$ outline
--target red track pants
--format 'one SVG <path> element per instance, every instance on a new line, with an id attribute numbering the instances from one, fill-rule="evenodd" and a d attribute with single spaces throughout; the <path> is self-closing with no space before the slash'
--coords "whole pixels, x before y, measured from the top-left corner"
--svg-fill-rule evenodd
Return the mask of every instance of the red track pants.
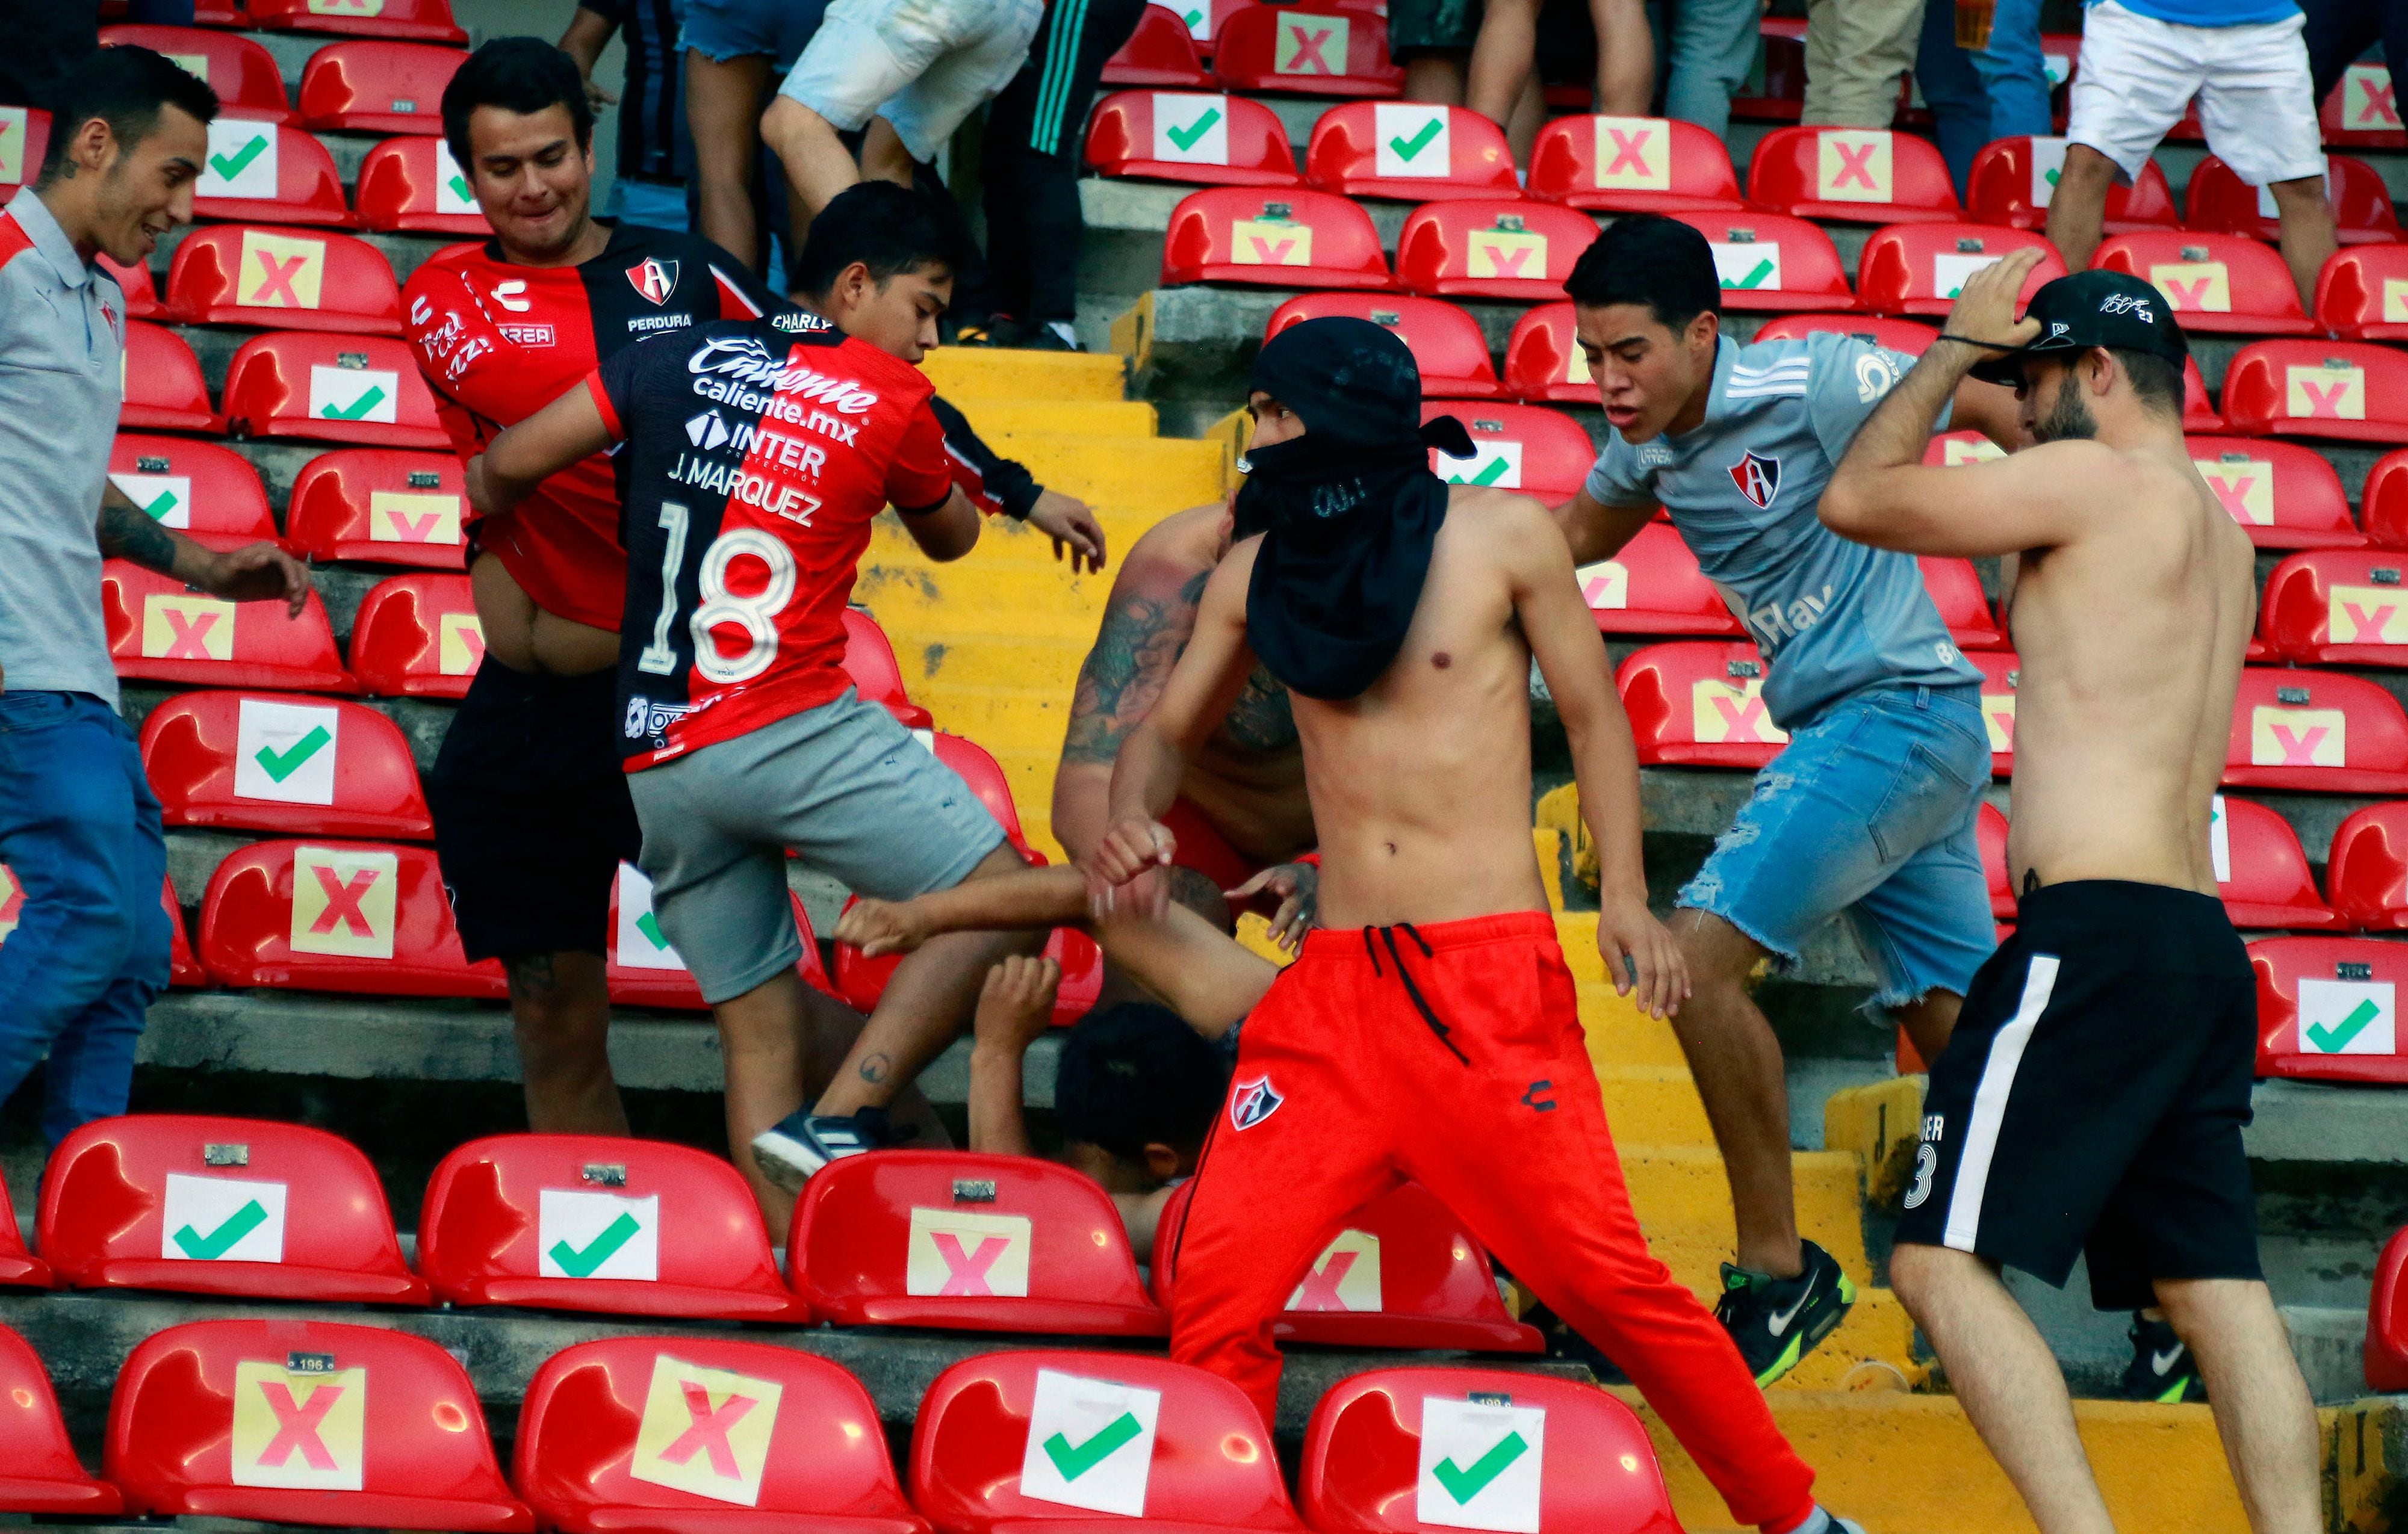
<path id="1" fill-rule="evenodd" d="M 1353 1211 L 1410 1175 L 1445 1202 L 1519 1280 L 1625 1371 L 1742 1522 L 1786 1529 L 1811 1514 L 1813 1473 L 1786 1443 L 1742 1358 L 1717 1321 L 1649 1252 L 1629 1201 L 1578 1020 L 1574 985 L 1546 913 L 1515 913 L 1427 926 L 1315 930 L 1245 1024 L 1228 1105 L 1211 1133 L 1178 1244 L 1171 1356 L 1231 1378 L 1273 1422 L 1281 1367 L 1271 1323 L 1321 1247 Z"/>

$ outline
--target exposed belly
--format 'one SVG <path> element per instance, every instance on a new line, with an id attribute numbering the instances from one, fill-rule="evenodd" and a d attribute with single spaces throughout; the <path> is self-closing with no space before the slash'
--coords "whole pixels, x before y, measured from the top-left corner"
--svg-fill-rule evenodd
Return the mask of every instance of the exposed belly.
<path id="1" fill-rule="evenodd" d="M 1245 751 L 1217 735 L 1191 760 L 1182 782 L 1181 795 L 1203 813 L 1236 850 L 1265 863 L 1289 860 L 1317 845 L 1313 813 L 1306 787 L 1302 751 L 1297 746 L 1270 752 Z"/>

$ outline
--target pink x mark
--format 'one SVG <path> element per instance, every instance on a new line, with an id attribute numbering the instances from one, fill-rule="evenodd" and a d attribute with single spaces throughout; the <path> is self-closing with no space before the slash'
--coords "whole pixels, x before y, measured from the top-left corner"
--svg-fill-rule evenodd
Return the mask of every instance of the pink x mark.
<path id="1" fill-rule="evenodd" d="M 2310 402 L 2309 417 L 2318 419 L 2340 419 L 2339 402 L 2347 387 L 2347 381 L 2334 382 L 2328 390 L 2311 382 L 2303 381 L 2301 386 Z"/>
<path id="2" fill-rule="evenodd" d="M 1635 174 L 1646 175 L 1650 170 L 1643 154 L 1644 146 L 1652 136 L 1652 129 L 1638 130 L 1634 133 L 1610 127 L 1609 132 L 1615 144 L 1615 157 L 1605 172 L 1609 176 L 1622 173 L 1627 169 Z"/>
<path id="3" fill-rule="evenodd" d="M 1842 165 L 1832 183 L 1835 190 L 1846 186 L 1853 178 L 1869 191 L 1878 191 L 1877 186 L 1870 173 L 1870 159 L 1878 144 L 1866 144 L 1853 149 L 1843 144 L 1834 144 L 1834 148 L 1842 162 Z"/>
<path id="4" fill-rule="evenodd" d="M 2014 739 L 2015 716 L 2013 711 L 1993 711 L 1988 716 L 2000 736 L 2007 744 L 2006 749 L 2012 750 Z"/>
<path id="5" fill-rule="evenodd" d="M 1300 24 L 1293 24 L 1291 33 L 1297 44 L 1289 73 L 1306 73 L 1308 65 L 1316 67 L 1323 74 L 1338 74 L 1323 54 L 1323 50 L 1334 34 L 1334 28 L 1324 28 L 1317 32 L 1309 32 Z"/>
<path id="6" fill-rule="evenodd" d="M 2317 726 L 2308 730 L 2303 736 L 2295 736 L 2287 727 L 2278 723 L 2270 723 L 2269 730 L 2285 754 L 2281 765 L 2315 765 L 2313 758 L 2315 751 L 2328 732 L 2329 727 Z"/>
<path id="7" fill-rule="evenodd" d="M 1350 1251 L 1331 1253 L 1324 1266 L 1318 1271 L 1309 1271 L 1303 1279 L 1301 1295 L 1290 1309 L 1298 1311 L 1339 1312 L 1349 1309 L 1339 1293 L 1339 1287 L 1350 1271 L 1359 1254 Z"/>
<path id="8" fill-rule="evenodd" d="M 1742 707 L 1726 697 L 1716 697 L 1712 700 L 1726 724 L 1726 740 L 1770 741 L 1771 737 L 1763 731 L 1766 721 L 1765 706 L 1760 697 L 1746 699 Z"/>
<path id="9" fill-rule="evenodd" d="M 1281 240 L 1275 244 L 1262 235 L 1251 235 L 1260 264 L 1285 264 L 1285 258 L 1288 252 L 1295 248 L 1296 242 L 1293 237 Z"/>
<path id="10" fill-rule="evenodd" d="M 2396 604 L 2386 604 L 2373 609 L 2372 614 L 2357 603 L 2344 602 L 2343 605 L 2355 626 L 2354 638 L 2362 640 L 2371 638 L 2375 642 L 2382 643 L 2381 636 L 2397 610 Z"/>
<path id="11" fill-rule="evenodd" d="M 931 1239 L 948 1267 L 948 1276 L 939 1294 L 949 1296 L 993 1296 L 986 1275 L 1010 1244 L 1009 1238 L 1000 1236 L 982 1238 L 976 1251 L 966 1255 L 958 1238 L 951 1232 L 934 1232 Z"/>
<path id="12" fill-rule="evenodd" d="M 170 607 L 163 613 L 172 632 L 170 644 L 165 659 L 181 659 L 210 660 L 206 645 L 206 637 L 220 616 L 217 612 L 191 615 Z"/>
<path id="13" fill-rule="evenodd" d="M 2203 277 L 2189 282 L 2169 277 L 2165 285 L 2176 309 L 2197 309 L 2203 306 L 2212 277 Z"/>
<path id="14" fill-rule="evenodd" d="M 662 1452 L 662 1460 L 674 1465 L 684 1465 L 698 1452 L 707 1454 L 713 1473 L 725 1479 L 738 1479 L 741 1473 L 727 1435 L 758 1403 L 754 1399 L 731 1395 L 717 1410 L 710 1409 L 707 1389 L 690 1381 L 681 1383 L 681 1390 L 690 1416 L 690 1426 Z"/>
<path id="15" fill-rule="evenodd" d="M 264 271 L 256 298 L 260 304 L 280 304 L 292 306 L 305 306 L 292 283 L 305 264 L 307 257 L 298 255 L 280 263 L 269 251 L 257 252 Z"/>
<path id="16" fill-rule="evenodd" d="M 2237 519 L 2248 520 L 2247 496 L 2255 485 L 2255 476 L 2251 476 L 2228 483 L 2220 478 L 2210 478 L 2208 482 L 2221 503 Z"/>
<path id="17" fill-rule="evenodd" d="M 339 880 L 333 870 L 322 864 L 310 867 L 328 902 L 309 930 L 321 934 L 332 932 L 338 918 L 351 934 L 365 937 L 373 935 L 373 929 L 359 902 L 375 884 L 377 874 L 373 869 L 361 870 L 347 882 Z"/>
<path id="18" fill-rule="evenodd" d="M 309 1468 L 322 1470 L 336 1469 L 335 1459 L 319 1436 L 320 1425 L 346 1387 L 321 1385 L 305 1403 L 296 1403 L 287 1385 L 262 1381 L 262 1392 L 278 1422 L 278 1433 L 259 1457 L 263 1467 L 281 1467 L 297 1449 Z"/>
<path id="19" fill-rule="evenodd" d="M 1490 247 L 1490 256 L 1498 276 L 1506 277 L 1519 277 L 1524 263 L 1531 253 L 1529 247 L 1507 247 L 1499 245 Z"/>
<path id="20" fill-rule="evenodd" d="M 2370 79 L 2366 84 L 2367 101 L 2358 117 L 2359 122 L 2394 126 L 2401 125 L 2401 117 L 2397 107 L 2394 83 L 2376 84 Z"/>
<path id="21" fill-rule="evenodd" d="M 474 670 L 480 663 L 485 651 L 485 644 L 480 624 L 463 622 L 454 628 L 453 634 L 459 644 L 467 651 L 470 670 Z"/>
<path id="22" fill-rule="evenodd" d="M 440 516 L 440 512 L 428 512 L 419 516 L 409 516 L 397 509 L 388 509 L 388 514 L 396 529 L 407 540 L 425 542 L 431 539 L 433 530 Z"/>

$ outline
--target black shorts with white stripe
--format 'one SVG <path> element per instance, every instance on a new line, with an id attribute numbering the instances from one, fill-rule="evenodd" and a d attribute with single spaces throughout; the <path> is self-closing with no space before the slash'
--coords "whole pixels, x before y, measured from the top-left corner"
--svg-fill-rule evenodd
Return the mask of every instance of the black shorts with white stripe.
<path id="1" fill-rule="evenodd" d="M 2106 1311 L 2155 1304 L 2154 1279 L 2260 1278 L 2253 1194 L 2241 1130 L 2250 1118 L 2257 1028 L 2255 983 L 2245 950 L 2215 898 L 2161 886 L 2096 879 L 2043 887 L 2022 898 L 2016 930 L 1974 976 L 1950 1043 L 1931 1072 L 1916 1166 L 1897 1240 L 1969 1251 L 2063 1287 L 2078 1256 L 2086 1255 L 2094 1304 Z"/>

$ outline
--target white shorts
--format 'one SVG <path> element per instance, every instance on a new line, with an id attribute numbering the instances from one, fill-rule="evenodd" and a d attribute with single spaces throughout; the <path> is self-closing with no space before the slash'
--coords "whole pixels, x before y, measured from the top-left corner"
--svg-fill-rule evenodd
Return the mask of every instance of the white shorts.
<path id="1" fill-rule="evenodd" d="M 930 162 L 973 111 L 1003 90 L 1023 66 L 1044 11 L 1041 0 L 835 0 L 781 90 L 842 131 L 859 130 L 873 115 L 886 119 L 915 161 Z"/>
<path id="2" fill-rule="evenodd" d="M 2324 175 L 2325 163 L 2301 16 L 2279 21 L 2212 28 L 2176 24 L 2143 16 L 2109 0 L 2087 7 L 2078 67 L 2071 89 L 2069 138 L 2113 159 L 2126 179 L 2135 178 L 2196 94 L 2209 148 L 2246 184 L 2259 186 Z"/>

